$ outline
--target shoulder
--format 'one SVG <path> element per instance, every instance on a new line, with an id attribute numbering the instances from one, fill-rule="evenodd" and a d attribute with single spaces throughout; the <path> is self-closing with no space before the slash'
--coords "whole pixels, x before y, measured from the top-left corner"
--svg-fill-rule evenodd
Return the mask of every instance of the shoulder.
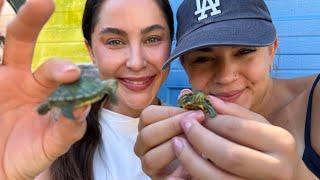
<path id="1" fill-rule="evenodd" d="M 286 119 L 285 124 L 280 126 L 288 130 L 295 135 L 295 137 L 299 143 L 301 148 L 301 152 L 303 151 L 304 143 L 306 116 L 306 112 L 311 91 L 313 85 L 317 76 L 316 75 L 312 76 L 283 80 L 278 80 L 276 86 L 281 86 L 279 91 L 291 97 L 291 99 L 288 103 L 274 118 L 280 122 Z M 311 128 L 309 134 L 311 131 L 311 140 L 312 146 L 319 156 L 320 156 L 320 101 L 320 82 L 318 82 L 315 87 L 313 94 L 312 103 L 312 109 Z"/>
<path id="2" fill-rule="evenodd" d="M 282 82 L 288 91 L 292 92 L 294 94 L 298 95 L 302 93 L 307 90 L 308 91 L 311 87 L 313 83 L 317 76 L 318 75 L 314 75 L 310 76 L 296 78 L 283 80 L 277 80 Z"/>
<path id="3" fill-rule="evenodd" d="M 273 79 L 273 83 L 272 94 L 275 94 L 280 105 L 278 109 L 286 109 L 291 111 L 294 110 L 298 110 L 306 106 L 306 103 L 309 92 L 316 77 L 317 76 L 307 76 L 309 77 L 304 77 L 289 79 Z"/>
<path id="4" fill-rule="evenodd" d="M 314 89 L 312 101 L 312 112 L 311 131 L 311 142 L 314 149 L 317 153 L 319 156 L 320 154 L 320 109 L 319 111 L 320 105 L 320 82 L 318 82 Z"/>

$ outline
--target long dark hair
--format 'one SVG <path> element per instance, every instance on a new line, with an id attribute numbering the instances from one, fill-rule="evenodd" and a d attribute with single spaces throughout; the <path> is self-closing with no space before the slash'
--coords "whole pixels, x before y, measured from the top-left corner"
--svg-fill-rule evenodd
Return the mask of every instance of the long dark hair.
<path id="1" fill-rule="evenodd" d="M 51 165 L 50 169 L 51 179 L 54 180 L 93 180 L 93 159 L 95 151 L 101 141 L 101 132 L 98 115 L 102 105 L 103 101 L 102 100 L 93 104 L 89 113 L 87 117 L 87 129 L 85 134 L 82 139 L 77 142 L 71 146 L 70 150 L 65 154 L 60 157 Z M 93 32 L 95 26 L 98 20 L 98 16 L 100 11 L 101 5 L 107 0 L 87 0 L 83 16 L 82 24 L 83 36 L 90 46 L 91 44 L 91 36 Z M 173 15 L 171 7 L 168 0 L 155 0 L 158 6 L 159 6 L 165 17 L 170 31 L 171 41 L 173 38 L 174 30 Z"/>

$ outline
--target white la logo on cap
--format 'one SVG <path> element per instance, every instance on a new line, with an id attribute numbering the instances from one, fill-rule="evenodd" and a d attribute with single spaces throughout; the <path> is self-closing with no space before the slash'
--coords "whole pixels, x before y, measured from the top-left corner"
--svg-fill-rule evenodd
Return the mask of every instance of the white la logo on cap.
<path id="1" fill-rule="evenodd" d="M 206 11 L 210 10 L 212 11 L 210 15 L 213 16 L 221 13 L 221 10 L 219 10 L 216 8 L 220 6 L 220 0 L 215 0 L 215 4 L 213 1 L 214 0 L 202 0 L 202 4 L 201 5 L 201 0 L 198 0 L 196 1 L 197 9 L 195 12 L 195 15 L 201 14 L 199 18 L 198 16 L 198 21 L 200 21 L 207 18 L 209 16 L 206 13 Z M 208 7 L 207 5 L 208 2 Z"/>

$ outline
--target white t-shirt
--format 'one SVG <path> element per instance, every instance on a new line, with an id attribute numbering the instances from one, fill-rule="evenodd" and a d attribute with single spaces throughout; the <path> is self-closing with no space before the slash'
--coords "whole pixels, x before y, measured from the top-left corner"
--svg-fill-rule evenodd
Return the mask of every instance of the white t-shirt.
<path id="1" fill-rule="evenodd" d="M 111 111 L 106 109 L 102 109 L 99 115 L 102 132 L 102 142 L 98 147 L 95 153 L 93 163 L 94 179 L 97 180 L 151 180 L 147 175 L 143 173 L 141 166 L 141 162 L 134 152 L 134 146 L 136 139 L 138 131 L 138 126 L 139 118 L 134 118 L 130 117 L 117 113 Z"/>

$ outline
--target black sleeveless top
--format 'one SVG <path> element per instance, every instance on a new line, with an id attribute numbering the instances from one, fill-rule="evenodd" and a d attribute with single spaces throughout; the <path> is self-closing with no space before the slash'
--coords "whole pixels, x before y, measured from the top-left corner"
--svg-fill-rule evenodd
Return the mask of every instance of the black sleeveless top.
<path id="1" fill-rule="evenodd" d="M 305 132 L 304 136 L 305 142 L 305 148 L 303 156 L 303 160 L 307 167 L 319 178 L 320 178 L 320 157 L 313 148 L 311 144 L 311 124 L 312 118 L 311 120 L 312 114 L 312 108 L 313 96 L 314 90 L 317 84 L 320 79 L 320 74 L 319 74 L 314 82 L 311 90 L 309 96 L 307 110 L 305 126 Z"/>

